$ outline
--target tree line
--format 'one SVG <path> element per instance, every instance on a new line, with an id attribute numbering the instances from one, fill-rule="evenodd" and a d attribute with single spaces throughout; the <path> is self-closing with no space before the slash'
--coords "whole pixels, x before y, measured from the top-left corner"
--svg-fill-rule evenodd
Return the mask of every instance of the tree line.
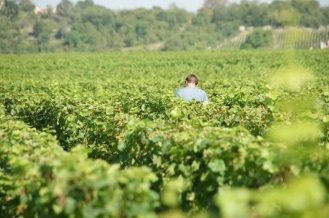
<path id="1" fill-rule="evenodd" d="M 226 0 L 205 0 L 203 7 L 194 13 L 180 8 L 173 4 L 167 9 L 156 7 L 149 9 L 140 8 L 132 10 L 125 10 L 115 11 L 96 4 L 91 0 L 82 0 L 74 4 L 68 0 L 62 0 L 54 9 L 50 6 L 43 10 L 38 10 L 30 0 L 0 0 L 0 53 L 56 52 L 61 51 L 94 51 L 136 49 L 175 50 L 208 49 L 224 39 L 238 34 L 242 26 L 249 27 L 257 27 L 270 26 L 274 28 L 281 28 L 287 26 L 292 26 L 312 28 L 329 25 L 329 7 L 322 6 L 315 0 L 274 1 L 270 3 L 260 3 L 256 1 L 243 0 L 239 3 L 231 3 Z"/>

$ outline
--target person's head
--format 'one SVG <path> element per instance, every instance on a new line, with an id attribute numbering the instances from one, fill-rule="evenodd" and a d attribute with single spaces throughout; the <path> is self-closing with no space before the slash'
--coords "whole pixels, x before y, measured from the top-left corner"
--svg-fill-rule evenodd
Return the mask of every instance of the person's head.
<path id="1" fill-rule="evenodd" d="M 193 87 L 197 86 L 199 81 L 198 82 L 198 77 L 194 74 L 190 74 L 186 77 L 185 82 L 185 86 L 189 87 Z"/>

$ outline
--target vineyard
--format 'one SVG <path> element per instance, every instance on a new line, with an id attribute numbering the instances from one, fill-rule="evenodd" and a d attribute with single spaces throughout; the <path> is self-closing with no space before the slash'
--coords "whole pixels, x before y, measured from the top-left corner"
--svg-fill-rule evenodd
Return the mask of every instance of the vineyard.
<path id="1" fill-rule="evenodd" d="M 295 28 L 287 28 L 283 29 L 271 29 L 272 40 L 269 46 L 270 48 L 275 49 L 320 49 L 321 43 L 327 43 L 329 39 L 329 32 L 328 28 L 317 29 Z M 229 50 L 239 50 L 242 44 L 246 41 L 247 35 L 253 32 L 255 30 L 249 30 L 241 32 L 236 36 L 225 40 L 218 45 L 212 49 Z"/>
<path id="2" fill-rule="evenodd" d="M 83 217 L 87 218 L 110 217 L 202 217 L 243 218 L 310 217 L 327 218 L 329 213 L 329 61 L 329 53 L 325 51 L 274 51 L 242 52 L 221 52 L 133 53 L 18 55 L 0 56 L 0 217 Z M 189 71 L 196 73 L 201 79 L 200 87 L 207 92 L 210 102 L 207 106 L 196 102 L 184 102 L 174 97 L 175 90 L 180 87 Z"/>

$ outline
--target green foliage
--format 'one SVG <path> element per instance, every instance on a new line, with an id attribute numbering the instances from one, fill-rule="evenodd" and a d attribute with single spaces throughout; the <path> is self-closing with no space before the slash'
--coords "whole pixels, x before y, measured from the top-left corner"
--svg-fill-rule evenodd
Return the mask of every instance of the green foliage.
<path id="1" fill-rule="evenodd" d="M 292 4 L 301 15 L 300 19 L 299 20 L 299 24 L 303 26 L 310 27 L 319 27 L 324 19 L 324 14 L 318 13 L 319 12 L 315 9 L 319 7 L 319 3 L 315 0 L 293 0 L 292 3 Z"/>
<path id="2" fill-rule="evenodd" d="M 239 3 L 229 3 L 225 0 L 213 0 L 205 1 L 204 7 L 194 13 L 175 7 L 171 7 L 166 10 L 156 7 L 149 9 L 141 9 L 114 11 L 96 4 L 92 0 L 79 1 L 75 4 L 68 0 L 62 0 L 56 7 L 55 14 L 51 7 L 38 12 L 30 0 L 13 1 L 15 0 L 7 0 L 0 10 L 0 25 L 1 29 L 0 38 L 0 53 L 16 53 L 62 51 L 93 51 L 116 50 L 200 50 L 215 49 L 226 40 L 238 40 L 245 32 L 239 32 L 239 26 L 247 27 L 247 34 L 250 27 L 257 27 L 271 26 L 275 28 L 293 27 L 303 27 L 318 28 L 322 26 L 327 26 L 329 18 L 328 8 L 320 6 L 316 0 L 273 1 L 269 3 L 262 3 L 246 0 Z M 313 41 L 311 46 L 294 46 L 298 48 L 318 47 L 321 40 L 327 41 L 328 37 L 322 34 L 321 37 L 307 36 L 308 41 Z M 36 34 L 43 37 L 33 39 L 31 36 Z"/>
<path id="3" fill-rule="evenodd" d="M 271 42 L 272 42 L 272 33 L 271 31 L 261 30 L 255 30 L 247 36 L 246 40 L 241 46 L 242 49 L 252 49 L 265 48 L 269 47 Z"/>
<path id="4" fill-rule="evenodd" d="M 63 0 L 57 5 L 56 12 L 59 16 L 67 18 L 71 18 L 73 15 L 74 11 L 74 7 L 73 3 L 72 3 L 68 0 Z"/>
<path id="5" fill-rule="evenodd" d="M 19 8 L 16 2 L 17 1 L 11 0 L 5 0 L 3 9 L 2 10 L 3 15 L 6 17 L 11 21 L 15 20 L 18 17 L 19 13 Z"/>
<path id="6" fill-rule="evenodd" d="M 301 178 L 290 181 L 286 186 L 272 187 L 268 187 L 260 191 L 255 191 L 243 189 L 225 189 L 220 191 L 217 200 L 218 205 L 222 208 L 222 217 L 230 217 L 234 218 L 255 216 L 260 217 L 312 217 L 315 215 L 320 218 L 325 218 L 329 208 L 325 204 L 325 189 L 319 179 L 314 176 L 307 175 Z M 253 204 L 253 208 L 250 208 L 249 204 Z M 287 214 L 291 214 L 291 216 L 287 216 Z"/>
<path id="7" fill-rule="evenodd" d="M 30 13 L 34 10 L 34 6 L 32 2 L 30 1 L 32 0 L 20 0 L 19 3 L 19 7 L 21 11 Z"/>
<path id="8" fill-rule="evenodd" d="M 63 151 L 57 143 L 55 138 L 48 134 L 39 132 L 23 123 L 4 115 L 4 111 L 1 106 L 0 125 L 0 189 L 1 203 L 0 212 L 3 217 L 44 217 L 117 217 L 121 216 L 130 217 L 136 217 L 140 214 L 153 215 L 154 208 L 158 206 L 158 195 L 149 188 L 156 181 L 156 177 L 148 168 L 131 168 L 127 170 L 121 170 L 115 165 L 110 166 L 102 161 L 92 161 L 88 159 L 86 149 L 82 147 L 77 147 L 70 153 Z"/>
<path id="9" fill-rule="evenodd" d="M 225 217 L 293 217 L 308 216 L 313 210 L 320 216 L 327 213 L 328 201 L 325 197 L 329 189 L 328 168 L 329 117 L 327 84 L 328 52 L 296 52 L 294 61 L 284 52 L 244 52 L 234 53 L 194 52 L 186 53 L 141 53 L 67 54 L 4 56 L 0 58 L 0 166 L 0 213 L 7 217 L 31 216 L 68 217 L 152 217 L 160 215 L 166 216 L 176 209 L 182 210 L 181 216 L 192 216 L 202 212 Z M 195 102 L 183 102 L 173 96 L 174 90 L 180 86 L 186 72 L 193 71 L 200 75 L 202 88 L 207 91 L 210 101 L 207 106 Z"/>

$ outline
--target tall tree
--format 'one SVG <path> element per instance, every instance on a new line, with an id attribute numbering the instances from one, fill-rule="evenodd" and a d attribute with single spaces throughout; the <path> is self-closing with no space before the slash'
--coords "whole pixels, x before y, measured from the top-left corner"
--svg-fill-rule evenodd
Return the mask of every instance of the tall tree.
<path id="1" fill-rule="evenodd" d="M 297 26 L 299 22 L 300 18 L 300 13 L 293 7 L 292 2 L 288 1 L 273 1 L 267 10 L 271 13 L 270 14 L 269 16 L 271 21 L 271 25 L 276 26 Z"/>
<path id="2" fill-rule="evenodd" d="M 83 1 L 78 1 L 76 5 L 77 8 L 85 9 L 86 8 L 94 6 L 94 1 L 92 0 L 85 0 Z"/>
<path id="3" fill-rule="evenodd" d="M 324 23 L 324 19 L 325 19 L 324 15 L 322 13 L 318 13 L 320 12 L 320 6 L 317 0 L 292 0 L 292 5 L 301 15 L 299 22 L 302 26 L 313 27 L 318 27 L 322 24 Z"/>
<path id="4" fill-rule="evenodd" d="M 229 2 L 229 0 L 205 0 L 205 1 L 203 5 L 204 8 L 211 8 L 211 9 L 219 7 L 227 6 Z"/>
<path id="5" fill-rule="evenodd" d="M 39 52 L 46 51 L 48 50 L 48 47 L 50 47 L 50 42 L 49 44 L 51 37 L 52 29 L 50 25 L 49 20 L 48 23 L 45 19 L 41 19 L 36 21 L 33 27 L 33 36 L 35 37 L 37 45 L 37 48 Z"/>
<path id="6" fill-rule="evenodd" d="M 5 16 L 11 20 L 13 20 L 18 17 L 19 12 L 19 8 L 15 0 L 5 0 L 4 5 L 4 7 L 3 12 Z"/>
<path id="7" fill-rule="evenodd" d="M 73 3 L 68 0 L 63 0 L 57 5 L 56 12 L 57 14 L 63 17 L 66 17 L 67 18 L 72 16 L 73 14 L 74 7 Z"/>
<path id="8" fill-rule="evenodd" d="M 28 12 L 33 12 L 33 11 L 35 7 L 35 6 L 32 2 L 31 0 L 20 0 L 19 3 L 19 8 L 21 11 Z"/>

